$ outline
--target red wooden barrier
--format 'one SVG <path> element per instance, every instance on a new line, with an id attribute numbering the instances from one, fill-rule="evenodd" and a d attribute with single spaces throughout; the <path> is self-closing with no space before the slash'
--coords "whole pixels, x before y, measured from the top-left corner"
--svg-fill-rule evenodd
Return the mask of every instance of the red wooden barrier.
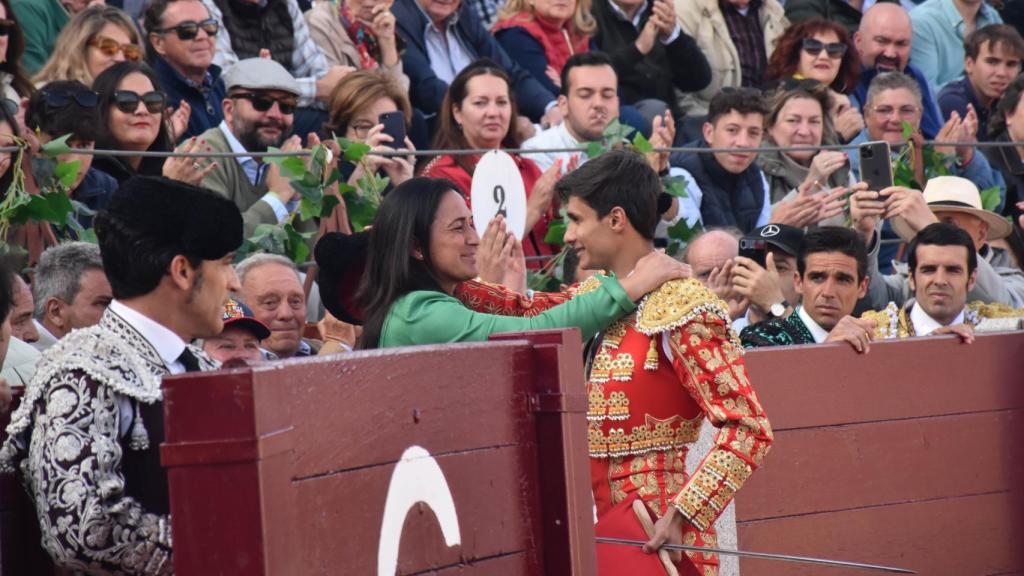
<path id="1" fill-rule="evenodd" d="M 426 485 L 437 470 L 446 479 L 457 519 L 459 544 L 449 547 L 438 521 L 445 506 L 413 506 L 407 517 L 397 516 L 402 537 L 396 560 L 401 574 L 595 574 L 579 339 L 574 332 L 506 336 L 493 343 L 360 353 L 337 360 L 303 360 L 243 370 L 166 379 L 167 439 L 162 453 L 170 471 L 177 575 L 232 575 L 376 574 L 385 503 L 398 461 L 411 445 L 421 446 L 437 464 L 415 451 L 404 465 L 418 474 L 412 486 Z M 773 423 L 777 440 L 765 464 L 739 492 L 737 510 L 741 548 L 906 566 L 926 575 L 1024 575 L 1024 517 L 1020 492 L 1024 482 L 1024 388 L 1021 381 L 1024 333 L 982 337 L 968 347 L 949 337 L 874 344 L 868 356 L 859 356 L 843 345 L 753 351 L 746 356 L 752 379 Z M 13 478 L 0 478 L 0 575 L 50 574 L 29 530 L 35 523 L 22 489 Z M 847 574 L 853 572 L 745 559 L 740 566 L 746 576 Z"/>
<path id="2" fill-rule="evenodd" d="M 751 477 L 737 499 L 739 545 L 748 549 L 848 559 L 906 567 L 928 575 L 987 575 L 1024 573 L 1024 526 L 1021 490 L 1024 485 L 1024 380 L 1024 333 L 980 336 L 973 345 L 962 345 L 954 336 L 872 344 L 870 354 L 859 357 L 847 344 L 754 351 L 745 356 L 749 372 L 772 423 L 777 438 L 764 467 Z M 824 568 L 743 559 L 743 574 L 770 575 L 827 574 Z"/>
<path id="3" fill-rule="evenodd" d="M 579 335 L 576 331 L 514 335 L 494 343 L 361 353 L 338 360 L 307 360 L 215 374 L 186 375 L 164 379 L 167 439 L 161 457 L 169 469 L 176 575 L 247 575 L 376 574 L 379 561 L 397 555 L 399 573 L 589 575 L 595 573 L 592 513 L 585 446 L 585 399 Z M 394 504 L 404 496 L 433 503 L 414 505 L 407 518 L 404 507 Z M 410 469 L 416 478 L 402 490 L 388 487 Z M 454 529 L 439 528 L 450 515 L 457 517 Z M 448 487 L 434 485 L 442 473 Z"/>

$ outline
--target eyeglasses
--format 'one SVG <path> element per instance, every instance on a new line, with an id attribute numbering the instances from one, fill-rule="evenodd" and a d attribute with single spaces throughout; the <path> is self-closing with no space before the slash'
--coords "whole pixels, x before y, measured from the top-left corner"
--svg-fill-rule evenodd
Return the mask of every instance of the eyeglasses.
<path id="1" fill-rule="evenodd" d="M 119 110 L 127 114 L 133 114 L 138 108 L 140 101 L 145 105 L 147 111 L 152 114 L 157 114 L 162 112 L 166 105 L 166 95 L 161 92 L 153 91 L 140 95 L 134 91 L 118 90 L 113 93 L 114 99 L 114 103 Z"/>
<path id="2" fill-rule="evenodd" d="M 364 139 L 366 138 L 368 133 L 375 125 L 371 123 L 356 123 L 350 125 L 357 138 Z"/>
<path id="3" fill-rule="evenodd" d="M 826 44 L 818 40 L 811 38 L 806 38 L 802 40 L 802 49 L 812 56 L 818 56 L 824 48 L 830 58 L 835 59 L 841 58 L 847 52 L 847 44 L 838 42 L 830 43 Z"/>
<path id="4" fill-rule="evenodd" d="M 134 44 L 122 44 L 111 38 L 100 36 L 96 36 L 88 41 L 87 45 L 94 47 L 107 56 L 113 57 L 119 52 L 123 52 L 125 59 L 132 61 L 141 61 L 142 55 L 140 47 Z"/>
<path id="5" fill-rule="evenodd" d="M 912 106 L 908 105 L 897 108 L 888 105 L 872 106 L 871 111 L 879 117 L 889 118 L 895 111 L 901 119 L 905 119 L 912 118 L 919 113 L 920 108 L 916 106 Z"/>
<path id="6" fill-rule="evenodd" d="M 52 108 L 62 108 L 68 106 L 73 99 L 79 106 L 85 108 L 92 108 L 98 105 L 98 94 L 91 90 L 82 90 L 74 92 L 56 91 L 52 91 L 44 89 L 42 92 L 46 105 Z"/>
<path id="7" fill-rule="evenodd" d="M 153 32 L 161 34 L 174 31 L 180 40 L 192 40 L 196 38 L 200 29 L 206 32 L 208 36 L 215 36 L 219 30 L 219 24 L 217 20 L 213 19 L 208 19 L 200 22 L 190 21 L 186 21 L 172 27 L 154 30 Z"/>
<path id="8" fill-rule="evenodd" d="M 275 98 L 262 94 L 250 93 L 238 93 L 228 96 L 233 99 L 244 99 L 250 101 L 254 109 L 259 112 L 267 112 L 272 107 L 274 103 L 278 104 L 279 109 L 282 114 L 293 114 L 297 105 L 297 99 L 293 97 Z"/>
<path id="9" fill-rule="evenodd" d="M 9 19 L 0 19 L 0 36 L 6 36 L 17 27 L 17 23 L 13 20 Z"/>

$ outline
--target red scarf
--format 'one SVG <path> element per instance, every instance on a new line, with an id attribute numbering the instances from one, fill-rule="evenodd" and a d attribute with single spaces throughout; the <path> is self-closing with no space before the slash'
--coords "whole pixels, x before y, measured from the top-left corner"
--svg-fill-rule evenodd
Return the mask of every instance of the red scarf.
<path id="1" fill-rule="evenodd" d="M 569 57 L 577 53 L 588 52 L 589 38 L 585 35 L 571 32 L 571 20 L 565 23 L 562 27 L 558 27 L 540 18 L 529 12 L 524 11 L 495 23 L 492 29 L 494 33 L 504 29 L 518 27 L 522 28 L 542 45 L 550 66 L 560 73 Z"/>
<path id="2" fill-rule="evenodd" d="M 377 40 L 370 26 L 363 23 L 354 18 L 346 3 L 342 0 L 338 4 L 341 23 L 352 41 L 359 55 L 361 69 L 373 69 L 378 67 L 377 59 L 380 54 Z"/>

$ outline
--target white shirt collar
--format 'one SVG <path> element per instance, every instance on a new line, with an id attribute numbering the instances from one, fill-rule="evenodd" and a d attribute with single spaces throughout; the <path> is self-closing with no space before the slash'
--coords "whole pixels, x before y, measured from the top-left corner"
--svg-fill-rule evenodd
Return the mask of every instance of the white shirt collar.
<path id="1" fill-rule="evenodd" d="M 909 319 L 913 325 L 914 329 L 915 336 L 925 336 L 944 326 L 934 319 L 920 306 L 915 303 L 911 307 L 909 315 Z M 958 316 L 952 321 L 950 325 L 963 324 L 965 315 L 962 309 Z"/>
<path id="2" fill-rule="evenodd" d="M 811 317 L 805 310 L 802 305 L 797 307 L 797 313 L 810 332 L 816 343 L 823 343 L 830 334 L 816 322 Z"/>
<path id="3" fill-rule="evenodd" d="M 109 308 L 139 333 L 153 348 L 161 358 L 171 374 L 185 373 L 185 367 L 177 360 L 186 347 L 186 343 L 175 333 L 163 325 L 135 310 L 128 307 L 115 299 L 110 304 Z"/>

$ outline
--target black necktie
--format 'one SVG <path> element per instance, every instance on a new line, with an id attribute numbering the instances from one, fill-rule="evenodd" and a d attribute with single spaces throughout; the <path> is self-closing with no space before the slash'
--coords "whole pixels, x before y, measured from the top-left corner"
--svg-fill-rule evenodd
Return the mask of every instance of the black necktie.
<path id="1" fill-rule="evenodd" d="M 184 366 L 186 372 L 196 372 L 201 371 L 198 360 L 192 352 L 186 347 L 178 358 L 177 360 Z"/>

